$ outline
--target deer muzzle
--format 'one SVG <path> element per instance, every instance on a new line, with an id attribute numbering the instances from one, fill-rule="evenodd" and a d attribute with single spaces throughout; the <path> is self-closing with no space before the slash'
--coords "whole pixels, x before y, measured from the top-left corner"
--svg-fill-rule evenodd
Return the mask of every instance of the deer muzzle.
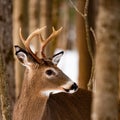
<path id="1" fill-rule="evenodd" d="M 77 91 L 78 89 L 78 85 L 74 82 L 70 81 L 68 82 L 64 85 L 60 86 L 63 88 L 64 92 L 71 93 L 73 93 Z"/>

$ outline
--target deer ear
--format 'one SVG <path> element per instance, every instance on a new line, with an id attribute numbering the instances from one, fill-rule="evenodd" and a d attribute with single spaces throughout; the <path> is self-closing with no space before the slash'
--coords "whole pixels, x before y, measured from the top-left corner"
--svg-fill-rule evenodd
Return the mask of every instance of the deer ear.
<path id="1" fill-rule="evenodd" d="M 56 65 L 57 65 L 61 58 L 64 53 L 62 50 L 61 52 L 60 52 L 56 54 L 52 57 L 52 62 Z"/>
<path id="2" fill-rule="evenodd" d="M 16 55 L 21 64 L 22 64 L 27 67 L 30 67 L 30 63 L 28 59 L 28 54 L 25 50 L 18 46 L 15 46 Z"/>

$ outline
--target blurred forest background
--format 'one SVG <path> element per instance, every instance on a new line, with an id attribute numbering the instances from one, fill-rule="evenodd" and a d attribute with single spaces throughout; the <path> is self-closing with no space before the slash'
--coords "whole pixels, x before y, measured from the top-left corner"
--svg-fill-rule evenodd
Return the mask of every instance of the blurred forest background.
<path id="1" fill-rule="evenodd" d="M 119 0 L 114 0 L 114 2 L 111 0 L 97 0 L 99 1 L 93 0 L 12 0 L 1 0 L 0 3 L 0 83 L 1 105 L 2 115 L 6 113 L 7 115 L 6 109 L 12 111 L 16 99 L 19 95 L 21 90 L 22 81 L 24 76 L 24 67 L 19 64 L 14 55 L 14 45 L 18 45 L 22 46 L 19 36 L 19 29 L 22 28 L 22 32 L 25 38 L 33 31 L 38 28 L 45 26 L 48 26 L 42 34 L 45 38 L 51 34 L 53 25 L 57 29 L 63 27 L 62 33 L 51 43 L 47 46 L 46 53 L 50 56 L 52 56 L 56 49 L 72 52 L 78 56 L 72 56 L 76 59 L 78 59 L 78 63 L 74 63 L 74 60 L 70 58 L 72 57 L 71 53 L 67 60 L 62 61 L 67 63 L 71 60 L 70 64 L 74 64 L 73 65 L 77 64 L 77 68 L 73 66 L 73 69 L 69 66 L 68 70 L 70 69 L 77 72 L 76 80 L 81 88 L 92 90 L 92 89 L 96 91 L 94 98 L 98 97 L 96 87 L 98 83 L 98 91 L 102 89 L 107 95 L 107 91 L 111 96 L 111 100 L 114 96 L 116 99 L 111 101 L 115 107 L 111 110 L 116 110 L 116 103 L 118 94 L 119 56 L 119 47 L 120 37 L 119 33 L 120 29 L 120 9 L 119 11 L 120 4 Z M 35 40 L 31 44 L 32 50 L 39 49 L 39 43 Z M 93 112 L 98 110 L 96 107 L 94 110 L 94 103 L 93 105 Z M 114 92 L 109 92 L 111 88 Z M 95 52 L 98 48 L 98 53 Z M 95 53 L 97 58 L 95 60 Z M 98 108 L 102 104 L 99 104 Z M 9 114 L 8 117 L 12 115 Z M 111 109 L 109 106 L 108 109 Z"/>

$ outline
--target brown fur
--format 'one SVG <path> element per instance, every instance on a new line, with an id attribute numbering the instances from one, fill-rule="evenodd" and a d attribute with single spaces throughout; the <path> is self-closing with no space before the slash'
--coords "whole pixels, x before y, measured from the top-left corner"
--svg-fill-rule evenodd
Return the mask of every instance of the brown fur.
<path id="1" fill-rule="evenodd" d="M 18 101 L 14 110 L 13 119 L 14 120 L 75 120 L 90 120 L 91 104 L 91 92 L 81 89 L 78 90 L 78 91 L 72 94 L 66 93 L 51 94 L 47 101 L 46 98 L 35 97 L 37 98 L 35 99 L 32 98 L 32 97 L 26 101 L 23 102 L 23 105 Z M 43 117 L 40 109 L 44 109 L 43 113 Z M 42 108 L 41 107 L 42 105 Z"/>
<path id="2" fill-rule="evenodd" d="M 66 93 L 62 93 L 51 95 L 47 102 L 45 109 L 43 119 L 41 120 L 90 120 L 91 106 L 91 102 L 92 98 L 91 96 L 91 92 L 81 89 L 78 90 L 78 91 L 72 94 Z"/>

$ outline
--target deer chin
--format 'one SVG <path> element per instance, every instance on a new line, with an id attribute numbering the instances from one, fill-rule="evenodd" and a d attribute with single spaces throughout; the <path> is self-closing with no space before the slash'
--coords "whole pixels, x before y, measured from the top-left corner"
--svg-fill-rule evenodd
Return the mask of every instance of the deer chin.
<path id="1" fill-rule="evenodd" d="M 46 90 L 41 92 L 42 95 L 48 97 L 52 94 L 57 94 L 58 93 L 65 92 L 65 90 L 61 88 L 60 89 L 52 90 Z"/>
<path id="2" fill-rule="evenodd" d="M 73 93 L 77 91 L 78 89 L 78 87 L 76 83 L 70 84 L 70 83 L 66 85 L 64 85 L 62 86 L 57 89 L 53 90 L 54 89 L 48 90 L 46 90 L 41 92 L 42 94 L 43 95 L 47 97 L 51 96 L 49 95 L 51 94 L 55 94 L 63 92 L 66 93 Z"/>

